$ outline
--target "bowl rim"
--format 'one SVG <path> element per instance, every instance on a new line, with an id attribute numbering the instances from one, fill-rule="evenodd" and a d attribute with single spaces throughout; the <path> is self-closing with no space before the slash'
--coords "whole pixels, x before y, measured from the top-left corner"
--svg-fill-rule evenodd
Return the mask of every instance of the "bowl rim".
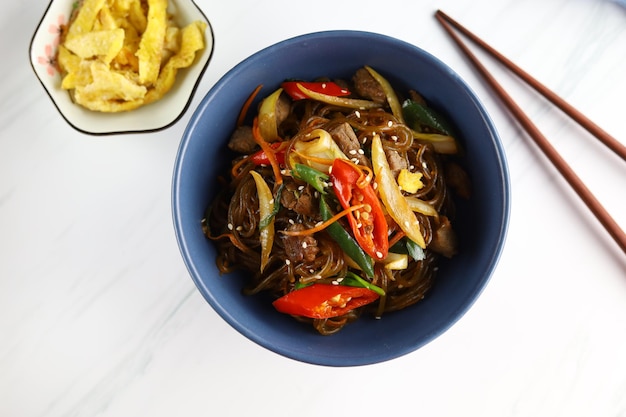
<path id="1" fill-rule="evenodd" d="M 172 216 L 177 243 L 187 269 L 198 290 L 218 315 L 240 334 L 264 348 L 290 359 L 315 365 L 341 367 L 371 365 L 395 359 L 415 351 L 440 336 L 461 319 L 477 300 L 487 285 L 495 271 L 504 249 L 508 232 L 511 208 L 511 196 L 510 175 L 506 156 L 500 136 L 484 104 L 470 86 L 451 68 L 438 58 L 425 50 L 411 43 L 391 36 L 369 31 L 340 29 L 306 33 L 282 40 L 257 51 L 242 60 L 223 75 L 205 95 L 192 115 L 183 135 L 177 152 L 173 171 L 171 199 Z M 485 273 L 465 299 L 464 303 L 451 311 L 445 325 L 427 334 L 417 343 L 400 348 L 393 352 L 385 352 L 364 357 L 345 358 L 326 355 L 322 352 L 308 353 L 306 357 L 300 352 L 294 352 L 269 340 L 238 322 L 227 309 L 223 308 L 206 288 L 201 279 L 199 271 L 190 254 L 191 250 L 184 237 L 185 233 L 180 205 L 180 179 L 182 167 L 181 163 L 196 125 L 206 111 L 207 101 L 224 87 L 232 77 L 253 60 L 286 45 L 335 36 L 365 36 L 398 43 L 424 55 L 437 67 L 446 72 L 470 97 L 476 106 L 486 129 L 492 138 L 500 177 L 498 181 L 501 187 L 501 217 L 498 224 L 494 228 L 499 239 L 493 243 L 493 249 L 485 260 Z"/>
<path id="2" fill-rule="evenodd" d="M 81 133 L 92 136 L 99 137 L 128 134 L 138 134 L 153 133 L 165 130 L 176 124 L 186 113 L 189 109 L 211 60 L 212 60 L 215 48 L 215 35 L 213 26 L 204 12 L 194 0 L 175 0 L 176 2 L 181 1 L 187 1 L 192 5 L 207 25 L 206 30 L 208 34 L 205 38 L 207 42 L 202 53 L 208 53 L 206 60 L 199 69 L 198 74 L 191 87 L 188 95 L 180 111 L 170 120 L 164 124 L 156 127 L 119 129 L 104 131 L 92 131 L 86 128 L 79 127 L 76 122 L 71 120 L 60 107 L 55 98 L 55 93 L 49 89 L 45 82 L 41 78 L 36 68 L 36 58 L 34 49 L 35 43 L 51 8 L 57 0 L 50 0 L 39 21 L 30 39 L 28 51 L 29 57 L 29 64 L 38 81 L 43 88 L 46 94 L 59 114 L 65 121 L 70 126 L 75 130 Z"/>

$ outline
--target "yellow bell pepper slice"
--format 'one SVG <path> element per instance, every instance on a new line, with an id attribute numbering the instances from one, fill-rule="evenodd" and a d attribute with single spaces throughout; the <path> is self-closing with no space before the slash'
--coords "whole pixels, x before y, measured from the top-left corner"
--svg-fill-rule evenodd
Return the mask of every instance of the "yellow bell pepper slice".
<path id="1" fill-rule="evenodd" d="M 261 257 L 260 269 L 262 273 L 268 263 L 274 240 L 275 231 L 273 213 L 274 205 L 273 196 L 268 185 L 261 175 L 255 171 L 250 171 L 251 176 L 252 175 L 255 182 L 259 199 L 260 231 Z M 266 221 L 269 217 L 270 221 Z M 265 225 L 262 223 L 268 223 Z"/>
<path id="2" fill-rule="evenodd" d="M 405 197 L 400 190 L 388 163 L 383 147 L 382 142 L 379 135 L 374 135 L 372 142 L 372 163 L 379 194 L 380 198 L 388 213 L 409 238 L 422 248 L 426 247 L 425 241 L 421 233 L 419 221 L 411 209 Z"/>

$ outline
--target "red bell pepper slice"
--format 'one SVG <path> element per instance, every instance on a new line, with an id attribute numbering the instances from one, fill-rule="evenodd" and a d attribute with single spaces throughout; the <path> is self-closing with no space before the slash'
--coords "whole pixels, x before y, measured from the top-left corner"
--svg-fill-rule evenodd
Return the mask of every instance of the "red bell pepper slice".
<path id="1" fill-rule="evenodd" d="M 322 94 L 338 97 L 349 96 L 351 92 L 335 83 L 330 81 L 326 82 L 312 82 L 288 81 L 287 82 L 283 82 L 281 86 L 286 93 L 294 100 L 300 100 L 309 98 L 296 86 L 299 84 L 309 90 Z"/>
<path id="2" fill-rule="evenodd" d="M 330 176 L 334 191 L 341 205 L 345 209 L 358 205 L 365 205 L 362 209 L 353 211 L 347 215 L 354 237 L 364 251 L 375 259 L 380 260 L 386 258 L 389 249 L 388 226 L 380 201 L 370 183 L 357 184 L 363 174 L 361 170 L 351 162 L 341 159 L 335 159 Z"/>
<path id="3" fill-rule="evenodd" d="M 270 161 L 267 155 L 264 150 L 260 150 L 250 156 L 250 161 L 257 165 L 270 165 Z M 284 165 L 285 161 L 285 150 L 280 147 L 284 144 L 281 142 L 275 142 L 270 145 L 271 148 L 275 150 L 274 154 L 276 159 L 276 162 L 280 165 Z"/>
<path id="4" fill-rule="evenodd" d="M 274 301 L 273 306 L 280 312 L 287 314 L 317 319 L 322 319 L 340 316 L 359 307 L 366 305 L 378 299 L 379 295 L 373 291 L 366 288 L 327 284 L 314 284 L 293 291 Z"/>

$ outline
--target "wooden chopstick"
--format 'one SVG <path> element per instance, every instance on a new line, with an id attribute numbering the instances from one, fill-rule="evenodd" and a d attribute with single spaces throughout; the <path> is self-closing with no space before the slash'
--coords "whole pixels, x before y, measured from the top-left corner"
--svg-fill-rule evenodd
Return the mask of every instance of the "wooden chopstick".
<path id="1" fill-rule="evenodd" d="M 471 51 L 454 31 L 453 27 L 467 36 L 505 65 L 514 73 L 534 87 L 542 94 L 547 93 L 547 98 L 595 135 L 600 132 L 599 139 L 612 149 L 623 147 L 620 143 L 590 121 L 583 115 L 537 81 L 472 33 L 441 11 L 437 11 L 436 17 L 447 32 L 465 54 L 518 121 L 538 146 L 588 207 L 623 251 L 626 254 L 626 234 L 582 181 L 530 119 Z M 618 152 L 625 160 L 626 151 Z M 571 115 L 572 109 L 575 117 Z M 610 140 L 606 143 L 607 136 Z"/>
<path id="2" fill-rule="evenodd" d="M 620 142 L 555 93 L 510 60 L 442 11 L 438 10 L 436 16 L 442 24 L 448 23 L 505 66 L 516 75 L 537 91 L 574 120 L 608 147 L 623 159 L 626 160 L 626 146 Z"/>

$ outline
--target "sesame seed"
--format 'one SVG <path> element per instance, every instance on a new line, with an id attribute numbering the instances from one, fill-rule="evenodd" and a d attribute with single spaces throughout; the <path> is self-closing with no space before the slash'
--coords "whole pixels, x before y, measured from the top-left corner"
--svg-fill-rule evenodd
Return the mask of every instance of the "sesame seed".
<path id="1" fill-rule="evenodd" d="M 298 187 L 299 192 L 300 191 L 303 191 L 305 187 L 306 186 L 302 185 Z"/>
<path id="2" fill-rule="evenodd" d="M 349 151 L 349 154 L 354 155 L 358 154 L 357 153 L 357 150 L 353 149 Z"/>
<path id="3" fill-rule="evenodd" d="M 367 136 L 365 136 L 362 141 L 363 145 L 364 144 L 366 143 L 368 139 Z"/>
<path id="4" fill-rule="evenodd" d="M 392 127 L 393 125 L 393 123 L 390 119 L 387 124 L 388 127 Z"/>
<path id="5" fill-rule="evenodd" d="M 415 166 L 414 165 L 410 165 L 409 168 L 409 170 L 414 170 L 415 168 Z"/>
<path id="6" fill-rule="evenodd" d="M 335 280 L 331 281 L 332 285 L 339 285 L 339 282 Z"/>
<path id="7" fill-rule="evenodd" d="M 332 172 L 332 166 L 330 166 L 329 169 L 329 174 L 333 173 Z"/>
<path id="8" fill-rule="evenodd" d="M 308 245 L 307 242 L 303 242 L 302 244 L 302 248 L 305 249 L 309 246 Z"/>
<path id="9" fill-rule="evenodd" d="M 397 141 L 398 139 L 399 138 L 395 135 L 392 135 L 391 138 L 393 141 Z"/>
<path id="10" fill-rule="evenodd" d="M 232 231 L 234 228 L 234 227 L 232 223 L 228 223 L 228 226 L 227 224 L 228 229 Z"/>
<path id="11" fill-rule="evenodd" d="M 286 259 L 285 262 L 286 265 L 290 265 L 291 263 L 292 262 L 288 259 Z"/>
<path id="12" fill-rule="evenodd" d="M 235 230 L 238 231 L 242 231 L 243 229 L 243 227 L 241 226 L 237 226 Z"/>
<path id="13" fill-rule="evenodd" d="M 365 153 L 363 149 L 359 148 L 357 152 L 362 155 L 364 155 L 364 153 Z"/>
<path id="14" fill-rule="evenodd" d="M 292 225 L 296 224 L 294 223 L 296 222 L 292 219 L 289 219 L 288 222 Z"/>
<path id="15" fill-rule="evenodd" d="M 383 256 L 382 252 L 378 251 L 377 250 L 376 255 L 377 257 L 382 259 L 383 257 Z"/>
<path id="16" fill-rule="evenodd" d="M 335 280 L 339 283 L 343 281 L 344 279 L 344 277 L 340 277 Z"/>
<path id="17" fill-rule="evenodd" d="M 322 225 L 323 223 L 323 221 L 318 221 L 320 222 L 317 222 L 315 226 L 317 227 Z"/>
<path id="18" fill-rule="evenodd" d="M 372 186 L 375 191 L 378 187 L 378 183 L 376 182 L 374 182 Z"/>
<path id="19" fill-rule="evenodd" d="M 359 159 L 357 158 L 352 158 L 351 161 L 356 164 L 359 164 Z"/>
<path id="20" fill-rule="evenodd" d="M 269 204 L 274 204 L 275 200 L 273 199 L 272 198 L 269 202 Z"/>
<path id="21" fill-rule="evenodd" d="M 356 113 L 355 114 L 357 118 L 360 118 L 361 116 L 360 112 L 358 110 L 354 112 Z"/>

